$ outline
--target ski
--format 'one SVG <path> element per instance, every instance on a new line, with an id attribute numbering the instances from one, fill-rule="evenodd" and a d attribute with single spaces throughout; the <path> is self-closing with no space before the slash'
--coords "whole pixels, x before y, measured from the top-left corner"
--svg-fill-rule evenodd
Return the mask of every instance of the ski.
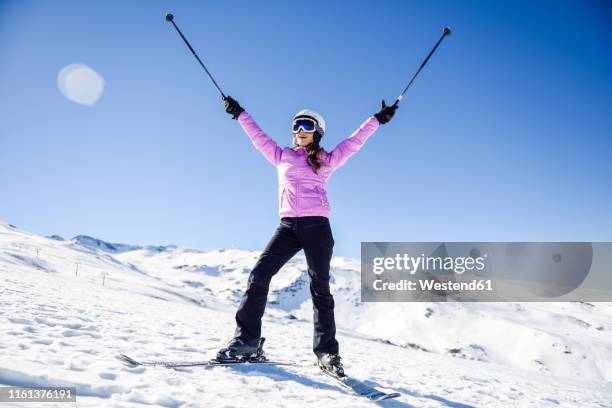
<path id="1" fill-rule="evenodd" d="M 238 365 L 294 365 L 294 362 L 269 360 L 266 359 L 252 360 L 219 361 L 214 359 L 201 361 L 181 361 L 159 360 L 138 361 L 124 354 L 117 354 L 116 358 L 126 364 L 132 366 L 157 366 L 167 368 L 205 367 L 227 366 Z"/>
<path id="2" fill-rule="evenodd" d="M 401 394 L 396 392 L 388 393 L 383 392 L 360 381 L 349 376 L 344 376 L 340 377 L 320 367 L 321 372 L 342 386 L 358 395 L 366 398 L 371 401 L 380 401 L 399 397 Z"/>
<path id="3" fill-rule="evenodd" d="M 133 366 L 159 366 L 167 368 L 203 367 L 227 366 L 238 365 L 273 365 L 277 366 L 282 365 L 295 365 L 295 362 L 270 360 L 264 355 L 263 346 L 265 339 L 261 336 L 256 354 L 250 357 L 232 360 L 219 360 L 218 358 L 204 361 L 170 361 L 164 360 L 138 361 L 124 354 L 120 354 L 116 355 L 116 358 L 126 364 Z"/>

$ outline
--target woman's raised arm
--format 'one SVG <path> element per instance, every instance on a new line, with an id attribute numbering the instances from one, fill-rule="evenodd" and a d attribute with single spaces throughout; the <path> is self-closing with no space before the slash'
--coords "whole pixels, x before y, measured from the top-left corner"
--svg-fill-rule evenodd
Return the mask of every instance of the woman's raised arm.
<path id="1" fill-rule="evenodd" d="M 398 107 L 397 102 L 387 107 L 383 99 L 381 110 L 369 118 L 349 137 L 338 144 L 330 154 L 329 163 L 333 171 L 341 166 L 353 155 L 360 150 L 367 139 L 378 129 L 379 125 L 387 123 L 393 116 Z"/>
<path id="2" fill-rule="evenodd" d="M 371 116 L 354 132 L 350 136 L 339 143 L 330 153 L 329 164 L 333 171 L 341 166 L 353 155 L 359 151 L 365 142 L 379 127 L 379 121 L 373 116 Z"/>
<path id="3" fill-rule="evenodd" d="M 224 100 L 225 111 L 232 116 L 232 118 L 237 120 L 254 145 L 263 155 L 266 159 L 276 166 L 280 163 L 282 150 L 273 139 L 268 136 L 258 125 L 248 113 L 241 107 L 239 103 L 230 96 L 227 96 Z"/>
<path id="4" fill-rule="evenodd" d="M 244 111 L 238 115 L 238 121 L 247 135 L 251 140 L 253 144 L 263 155 L 266 159 L 276 166 L 280 163 L 281 159 L 282 150 L 273 139 L 266 134 L 246 111 Z"/>

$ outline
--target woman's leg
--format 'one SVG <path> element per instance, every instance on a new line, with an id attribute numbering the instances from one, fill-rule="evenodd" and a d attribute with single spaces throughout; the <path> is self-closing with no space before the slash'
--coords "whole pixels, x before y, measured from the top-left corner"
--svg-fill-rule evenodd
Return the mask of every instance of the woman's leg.
<path id="1" fill-rule="evenodd" d="M 313 303 L 314 315 L 314 327 L 313 350 L 318 357 L 324 353 L 338 354 L 339 346 L 335 336 L 336 332 L 334 313 L 334 300 L 329 288 L 329 279 L 330 263 L 333 251 L 334 242 L 328 218 L 324 217 L 300 217 L 298 232 L 298 236 L 303 247 L 307 262 L 310 281 L 310 289 Z"/>
<path id="2" fill-rule="evenodd" d="M 252 270 L 249 277 L 246 291 L 243 297 L 235 317 L 237 325 L 234 336 L 247 341 L 253 341 L 261 337 L 261 321 L 266 305 L 269 286 L 272 276 L 276 274 L 286 262 L 294 256 L 301 248 L 295 229 L 296 223 L 294 218 L 284 218 L 277 229 Z"/>

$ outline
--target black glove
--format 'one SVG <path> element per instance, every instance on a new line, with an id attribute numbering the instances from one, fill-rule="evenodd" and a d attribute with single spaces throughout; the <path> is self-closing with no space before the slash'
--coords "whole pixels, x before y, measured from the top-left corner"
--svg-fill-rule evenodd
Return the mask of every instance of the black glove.
<path id="1" fill-rule="evenodd" d="M 238 117 L 244 110 L 237 101 L 232 98 L 232 97 L 228 95 L 227 97 L 223 98 L 225 110 L 228 114 L 232 115 L 233 120 L 238 118 Z"/>
<path id="2" fill-rule="evenodd" d="M 381 124 L 385 124 L 390 121 L 398 107 L 397 100 L 393 105 L 389 106 L 386 106 L 386 104 L 384 100 L 382 100 L 382 108 L 379 112 L 374 115 L 378 120 Z"/>

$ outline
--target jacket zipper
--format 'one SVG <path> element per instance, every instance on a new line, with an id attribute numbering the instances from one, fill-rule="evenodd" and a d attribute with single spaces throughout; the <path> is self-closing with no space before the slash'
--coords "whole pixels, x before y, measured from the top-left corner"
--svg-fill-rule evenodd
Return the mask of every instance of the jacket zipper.
<path id="1" fill-rule="evenodd" d="M 283 206 L 285 198 L 286 189 L 284 187 L 281 193 L 281 201 L 280 205 L 282 211 L 283 207 Z"/>

